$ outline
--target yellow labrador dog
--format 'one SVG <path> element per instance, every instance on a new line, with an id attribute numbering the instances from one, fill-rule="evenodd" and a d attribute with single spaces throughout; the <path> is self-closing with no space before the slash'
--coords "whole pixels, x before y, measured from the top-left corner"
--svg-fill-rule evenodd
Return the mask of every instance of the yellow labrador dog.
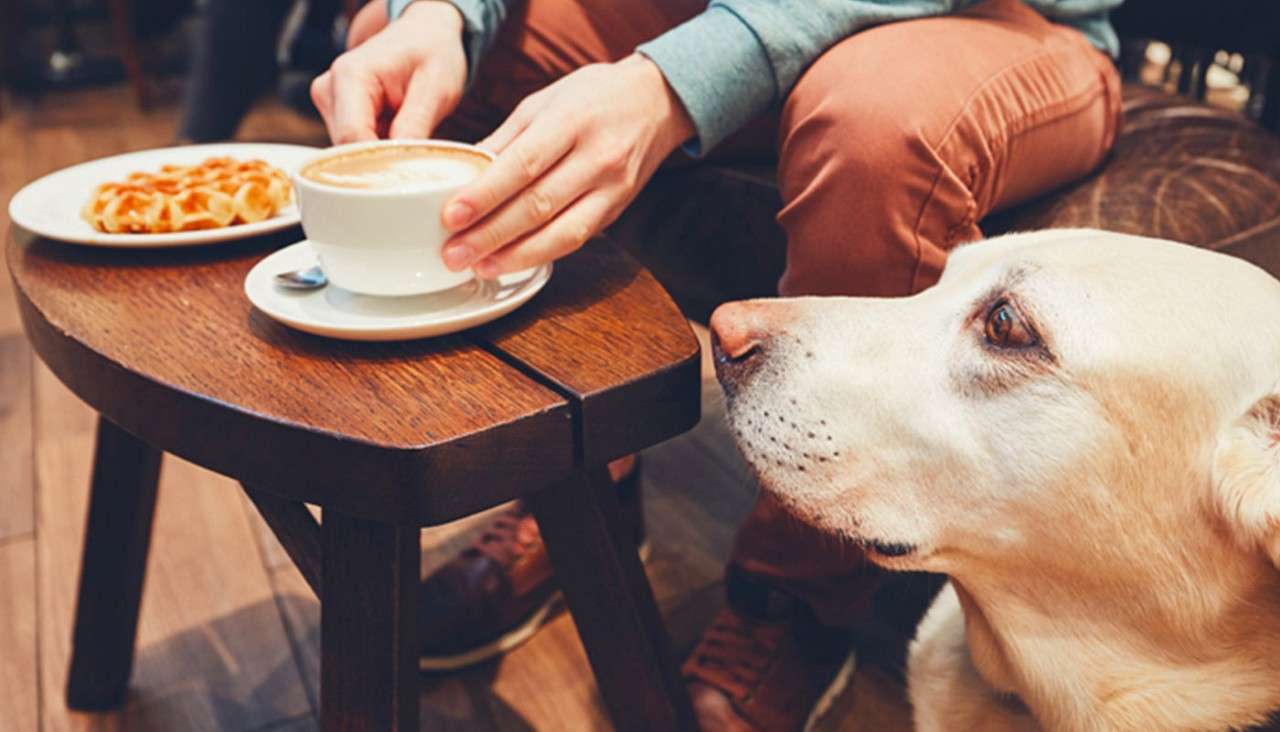
<path id="1" fill-rule="evenodd" d="M 1261 724 L 1280 702 L 1280 282 L 1248 263 L 1188 246 L 1100 231 L 1060 230 L 1001 237 L 954 251 L 939 284 L 916 296 L 898 299 L 808 298 L 726 304 L 713 315 L 718 374 L 729 397 L 731 427 L 764 488 L 815 528 L 866 547 L 871 559 L 885 568 L 946 573 L 952 579 L 921 623 L 909 657 L 909 690 L 919 730 L 1221 730 Z"/>

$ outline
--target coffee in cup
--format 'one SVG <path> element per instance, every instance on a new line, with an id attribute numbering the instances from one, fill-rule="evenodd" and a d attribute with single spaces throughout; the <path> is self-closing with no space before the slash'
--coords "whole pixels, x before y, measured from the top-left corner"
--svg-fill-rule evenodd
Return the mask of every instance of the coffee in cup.
<path id="1" fill-rule="evenodd" d="M 415 295 L 447 289 L 465 283 L 475 276 L 470 271 L 452 272 L 445 267 L 439 252 L 450 234 L 440 223 L 442 207 L 457 191 L 480 175 L 493 159 L 492 154 L 476 146 L 444 141 L 392 141 L 363 142 L 331 148 L 302 166 L 295 179 L 303 229 L 332 285 L 358 293 L 385 296 Z"/>
<path id="2" fill-rule="evenodd" d="M 406 189 L 421 185 L 464 184 L 478 176 L 490 162 L 489 156 L 471 150 L 420 144 L 393 144 L 364 148 L 314 161 L 302 169 L 301 175 L 311 181 L 325 185 L 366 190 L 387 189 Z"/>

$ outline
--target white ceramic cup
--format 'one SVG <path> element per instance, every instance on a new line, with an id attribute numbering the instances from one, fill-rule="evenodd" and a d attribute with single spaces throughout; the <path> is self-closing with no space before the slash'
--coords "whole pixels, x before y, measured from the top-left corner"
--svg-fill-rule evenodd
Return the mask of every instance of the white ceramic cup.
<path id="1" fill-rule="evenodd" d="M 450 234 L 440 222 L 443 204 L 466 182 L 416 182 L 380 188 L 339 187 L 307 178 L 301 174 L 313 163 L 366 149 L 387 146 L 417 146 L 464 150 L 492 160 L 493 154 L 479 147 L 457 142 L 430 140 L 379 140 L 332 147 L 303 164 L 294 178 L 302 226 L 329 281 L 340 288 L 362 294 L 382 296 L 408 296 L 453 288 L 474 278 L 472 271 L 452 272 L 444 266 L 440 250 Z"/>

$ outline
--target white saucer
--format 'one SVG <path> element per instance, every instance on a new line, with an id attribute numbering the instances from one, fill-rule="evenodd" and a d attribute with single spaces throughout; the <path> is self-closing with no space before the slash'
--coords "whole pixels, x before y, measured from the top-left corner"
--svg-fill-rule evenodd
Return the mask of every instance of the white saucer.
<path id="1" fill-rule="evenodd" d="M 67 242 L 103 247 L 138 248 L 190 246 L 257 236 L 299 224 L 299 212 L 294 201 L 263 221 L 219 228 L 180 232 L 143 234 L 100 232 L 80 217 L 81 209 L 99 183 L 124 180 L 131 172 L 156 171 L 164 164 L 195 165 L 210 157 L 228 156 L 240 159 L 261 159 L 291 175 L 295 173 L 301 164 L 319 152 L 318 148 L 286 144 L 262 143 L 221 143 L 146 150 L 103 158 L 59 170 L 28 184 L 14 195 L 9 204 L 9 217 L 14 224 L 42 236 Z"/>
<path id="2" fill-rule="evenodd" d="M 309 243 L 304 240 L 277 251 L 260 261 L 246 276 L 244 290 L 252 304 L 269 317 L 301 331 L 338 339 L 364 341 L 390 341 L 416 339 L 452 333 L 486 323 L 509 313 L 532 298 L 549 280 L 553 268 L 550 264 L 486 281 L 475 280 L 442 292 L 400 297 L 381 297 L 356 294 L 331 285 L 316 290 L 300 291 L 283 289 L 273 282 L 277 273 L 316 266 L 317 259 Z"/>

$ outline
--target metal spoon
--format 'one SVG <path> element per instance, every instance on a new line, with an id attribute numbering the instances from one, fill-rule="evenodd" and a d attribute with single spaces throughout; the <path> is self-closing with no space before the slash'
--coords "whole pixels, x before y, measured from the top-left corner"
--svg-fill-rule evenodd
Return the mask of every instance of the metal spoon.
<path id="1" fill-rule="evenodd" d="M 313 266 L 306 269 L 288 271 L 276 274 L 274 280 L 277 285 L 286 289 L 301 290 L 317 289 L 328 284 L 327 278 L 319 266 Z"/>

